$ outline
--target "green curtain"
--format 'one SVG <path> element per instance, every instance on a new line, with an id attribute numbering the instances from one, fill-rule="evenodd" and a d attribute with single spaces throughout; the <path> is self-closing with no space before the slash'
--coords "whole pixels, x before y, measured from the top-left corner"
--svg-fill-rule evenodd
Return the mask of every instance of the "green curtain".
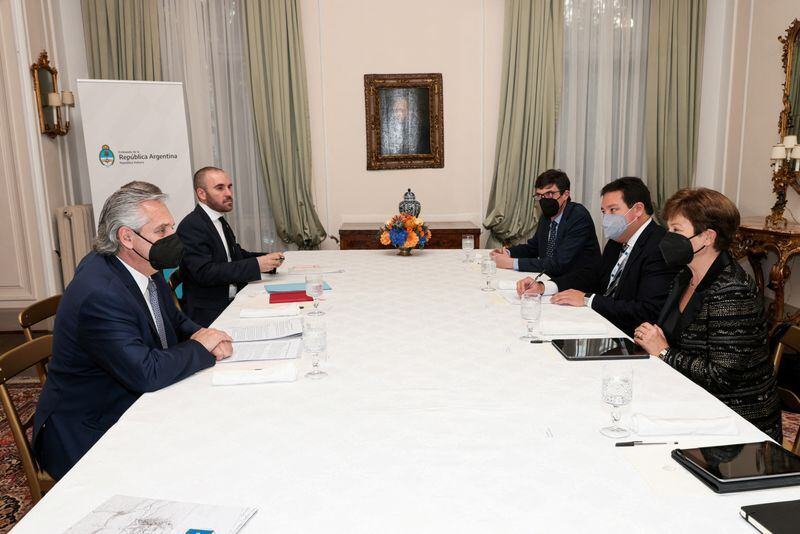
<path id="1" fill-rule="evenodd" d="M 506 0 L 504 42 L 500 111 L 494 176 L 484 224 L 491 232 L 487 247 L 494 247 L 530 236 L 536 224 L 533 181 L 541 173 L 554 165 L 556 136 L 556 125 L 561 97 L 563 33 L 563 0 Z"/>
<path id="2" fill-rule="evenodd" d="M 159 81 L 162 77 L 157 0 L 81 0 L 89 75 L 96 79 L 141 80 Z"/>
<path id="3" fill-rule="evenodd" d="M 651 0 L 649 33 L 645 120 L 647 163 L 647 178 L 651 191 L 655 192 L 657 205 L 660 206 L 679 189 L 692 186 L 697 154 L 698 132 L 701 92 L 702 62 L 706 6 L 706 0 Z"/>
<path id="4" fill-rule="evenodd" d="M 267 194 L 278 234 L 284 242 L 292 242 L 302 249 L 315 248 L 325 238 L 326 233 L 315 210 L 311 193 L 311 157 L 308 103 L 300 11 L 297 0 L 247 0 L 244 4 L 249 56 L 250 76 L 260 163 L 265 178 Z"/>

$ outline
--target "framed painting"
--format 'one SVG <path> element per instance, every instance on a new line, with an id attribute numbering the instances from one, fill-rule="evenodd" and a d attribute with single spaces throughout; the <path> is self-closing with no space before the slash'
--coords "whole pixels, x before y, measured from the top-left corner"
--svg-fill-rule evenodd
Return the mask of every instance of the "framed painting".
<path id="1" fill-rule="evenodd" d="M 443 114 L 442 75 L 438 73 L 427 74 L 368 74 L 364 76 L 365 90 L 367 159 L 367 170 L 407 169 L 412 168 L 444 168 Z"/>

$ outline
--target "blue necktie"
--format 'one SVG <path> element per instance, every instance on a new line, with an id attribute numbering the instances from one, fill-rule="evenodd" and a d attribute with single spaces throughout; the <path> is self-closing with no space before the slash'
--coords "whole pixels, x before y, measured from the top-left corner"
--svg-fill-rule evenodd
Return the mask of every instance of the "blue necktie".
<path id="1" fill-rule="evenodd" d="M 168 348 L 165 331 L 165 328 L 159 302 L 157 288 L 155 283 L 151 278 L 148 283 L 147 289 L 148 293 L 148 297 L 150 302 L 157 330 L 163 350 L 164 349 Z"/>
<path id="2" fill-rule="evenodd" d="M 546 257 L 552 257 L 554 253 L 555 249 L 557 231 L 558 223 L 553 220 L 550 225 L 549 233 L 546 252 Z"/>

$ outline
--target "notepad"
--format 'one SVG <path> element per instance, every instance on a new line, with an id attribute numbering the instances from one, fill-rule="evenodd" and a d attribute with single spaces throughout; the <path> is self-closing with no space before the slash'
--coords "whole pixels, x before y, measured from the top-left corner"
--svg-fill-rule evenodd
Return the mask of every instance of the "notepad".
<path id="1" fill-rule="evenodd" d="M 300 292 L 305 292 L 305 283 L 284 283 L 282 284 L 265 284 L 265 288 L 268 293 L 272 294 L 277 293 Z M 330 286 L 327 282 L 323 282 L 323 290 L 331 290 Z"/>
<path id="2" fill-rule="evenodd" d="M 313 301 L 313 298 L 308 296 L 304 291 L 294 291 L 296 292 L 273 293 L 269 293 L 269 302 L 272 304 L 280 303 L 303 302 L 308 302 Z"/>
<path id="3" fill-rule="evenodd" d="M 798 523 L 800 520 L 800 500 L 791 500 L 793 501 L 774 502 L 747 506 L 743 506 L 740 511 L 740 515 L 757 529 L 764 534 L 795 534 L 798 530 Z"/>

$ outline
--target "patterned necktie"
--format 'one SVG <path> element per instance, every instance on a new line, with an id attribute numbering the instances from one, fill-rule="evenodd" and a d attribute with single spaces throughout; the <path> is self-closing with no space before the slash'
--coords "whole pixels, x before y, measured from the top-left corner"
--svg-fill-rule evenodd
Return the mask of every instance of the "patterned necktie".
<path id="1" fill-rule="evenodd" d="M 547 242 L 546 257 L 552 257 L 555 250 L 558 222 L 552 221 L 550 225 L 548 240 Z"/>
<path id="2" fill-rule="evenodd" d="M 147 288 L 149 301 L 151 305 L 156 327 L 160 340 L 163 349 L 168 348 L 165 331 L 165 328 L 159 302 L 156 284 L 151 278 L 148 282 Z"/>
<path id="3" fill-rule="evenodd" d="M 628 257 L 629 246 L 626 242 L 622 248 L 617 262 L 610 276 L 609 284 L 605 293 L 603 294 L 606 296 L 613 296 L 619 284 L 620 278 Z"/>

